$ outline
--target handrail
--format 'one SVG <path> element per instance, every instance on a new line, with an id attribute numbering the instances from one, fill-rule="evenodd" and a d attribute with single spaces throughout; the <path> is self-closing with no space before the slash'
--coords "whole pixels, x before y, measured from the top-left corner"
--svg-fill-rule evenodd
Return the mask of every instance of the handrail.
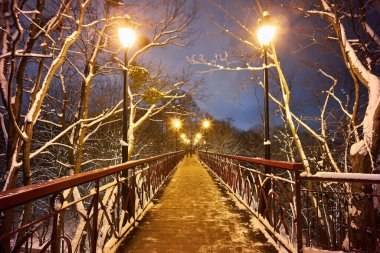
<path id="1" fill-rule="evenodd" d="M 283 161 L 275 160 L 267 160 L 260 158 L 256 158 L 243 156 L 233 155 L 224 154 L 208 152 L 207 153 L 203 151 L 199 151 L 199 153 L 207 154 L 218 155 L 228 158 L 234 159 L 242 161 L 250 162 L 263 165 L 271 166 L 283 169 L 299 171 L 303 171 L 304 169 L 303 164 L 301 163 L 295 163 Z"/>
<path id="2" fill-rule="evenodd" d="M 305 173 L 300 173 L 300 178 L 303 180 L 318 181 L 341 182 L 347 182 L 354 183 L 360 181 L 360 183 L 378 184 L 380 181 L 380 175 L 378 174 L 353 173 L 346 173 L 324 172 L 318 172 L 315 174 L 309 175 Z"/>
<path id="3" fill-rule="evenodd" d="M 120 172 L 124 170 L 133 168 L 140 165 L 157 160 L 163 157 L 172 154 L 179 153 L 181 152 L 174 152 L 156 156 L 148 158 L 132 161 L 122 164 L 107 167 L 85 172 L 56 179 L 31 185 L 0 192 L 0 210 L 5 210 L 24 203 L 38 199 L 47 195 L 53 194 L 64 190 L 70 188 L 86 183 Z"/>
<path id="4" fill-rule="evenodd" d="M 378 252 L 380 236 L 380 224 L 378 211 L 380 199 L 380 195 L 377 189 L 380 184 L 380 175 L 376 174 L 321 172 L 310 174 L 302 171 L 302 164 L 277 161 L 199 151 L 199 157 L 204 163 L 259 220 L 273 239 L 280 244 L 290 252 L 302 252 L 303 247 L 315 247 L 323 249 L 336 251 L 343 250 L 363 252 Z M 271 166 L 271 173 L 266 173 L 265 166 Z M 275 173 L 281 168 L 288 173 Z"/>
<path id="5" fill-rule="evenodd" d="M 138 218 L 145 212 L 156 193 L 161 188 L 182 159 L 184 155 L 184 151 L 179 151 L 99 169 L 14 189 L 0 193 L 0 211 L 8 218 L 0 220 L 3 232 L 0 236 L 0 252 L 20 252 L 20 250 L 38 249 L 44 252 L 49 248 L 50 252 L 59 252 L 64 249 L 75 253 L 80 247 L 94 253 L 102 249 L 106 251 L 116 250 L 122 239 L 135 225 Z M 72 193 L 64 199 L 63 192 L 67 189 L 72 189 Z M 20 227 L 20 216 L 23 221 Z M 34 212 L 35 207 L 38 211 Z"/>
<path id="6" fill-rule="evenodd" d="M 210 169 L 229 189 L 237 198 L 260 222 L 264 226 L 271 237 L 289 252 L 299 252 L 300 250 L 297 240 L 290 231 L 293 224 L 297 225 L 296 230 L 300 230 L 298 220 L 299 214 L 294 206 L 293 198 L 300 192 L 295 190 L 299 184 L 298 179 L 299 175 L 303 170 L 303 165 L 300 163 L 294 163 L 272 160 L 214 153 L 199 151 L 199 157 Z M 282 170 L 289 171 L 293 176 L 289 178 L 285 178 L 276 175 L 278 170 Z M 271 174 L 265 171 L 266 167 L 271 167 Z"/>

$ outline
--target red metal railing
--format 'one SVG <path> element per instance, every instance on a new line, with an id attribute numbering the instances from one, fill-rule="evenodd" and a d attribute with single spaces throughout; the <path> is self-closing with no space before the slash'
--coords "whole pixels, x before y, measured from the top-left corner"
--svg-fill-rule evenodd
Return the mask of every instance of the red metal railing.
<path id="1" fill-rule="evenodd" d="M 199 152 L 199 157 L 228 187 L 237 197 L 256 217 L 265 227 L 268 233 L 288 251 L 295 252 L 297 247 L 297 211 L 297 201 L 296 194 L 300 193 L 296 188 L 296 182 L 303 169 L 302 164 L 284 162 L 236 156 L 211 153 Z M 271 167 L 272 174 L 265 174 L 265 168 Z"/>
<path id="2" fill-rule="evenodd" d="M 235 195 L 259 220 L 277 243 L 290 252 L 302 252 L 303 247 L 314 247 L 329 250 L 346 250 L 352 252 L 380 252 L 380 198 L 378 186 L 380 182 L 380 175 L 373 175 L 354 173 L 328 173 L 324 172 L 313 175 L 302 173 L 303 168 L 302 164 L 252 158 L 203 152 L 198 152 L 199 157 L 227 186 Z M 265 168 L 272 173 L 265 173 Z"/>
<path id="3" fill-rule="evenodd" d="M 0 236 L 0 252 L 31 252 L 36 249 L 47 252 L 76 252 L 83 250 L 97 252 L 101 249 L 109 249 L 116 246 L 135 223 L 137 217 L 141 215 L 154 195 L 183 157 L 184 152 L 175 152 L 146 159 L 134 161 L 119 165 L 86 172 L 37 184 L 6 191 L 0 193 L 0 224 L 4 232 Z M 33 215 L 20 226 L 20 218 L 26 205 L 31 205 Z M 10 220 L 4 220 L 3 217 L 14 217 Z M 128 189 L 124 196 L 122 193 L 122 189 Z"/>
<path id="4" fill-rule="evenodd" d="M 336 173 L 320 172 L 310 176 L 301 174 L 300 178 L 306 187 L 301 188 L 302 214 L 304 220 L 302 230 L 304 245 L 308 247 L 316 247 L 334 251 L 341 250 L 352 252 L 380 252 L 380 215 L 379 204 L 380 198 L 379 189 L 376 190 L 380 184 L 380 175 L 373 174 L 345 173 Z"/>

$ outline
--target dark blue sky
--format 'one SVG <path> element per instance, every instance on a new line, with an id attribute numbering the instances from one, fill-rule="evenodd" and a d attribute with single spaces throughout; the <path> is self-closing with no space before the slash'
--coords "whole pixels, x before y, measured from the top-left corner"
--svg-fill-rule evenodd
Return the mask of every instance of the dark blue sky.
<path id="1" fill-rule="evenodd" d="M 250 80 L 254 75 L 247 71 L 232 72 L 224 71 L 213 72 L 213 73 L 194 75 L 205 80 L 205 90 L 208 99 L 197 101 L 200 108 L 209 113 L 217 119 L 231 118 L 235 126 L 244 130 L 262 123 L 260 112 L 262 105 L 263 92 L 256 79 Z M 315 64 L 329 56 L 321 56 L 317 54 L 311 58 L 307 55 L 319 49 L 311 47 L 304 51 L 296 52 L 306 42 L 300 31 L 309 28 L 310 24 L 301 16 L 296 13 L 283 11 L 286 10 L 273 7 L 270 14 L 279 24 L 275 43 L 283 68 L 289 77 L 293 75 L 293 102 L 300 116 L 305 111 L 312 111 L 319 112 L 318 104 L 311 104 L 310 89 L 318 88 L 330 82 L 317 73 L 315 69 L 310 68 L 305 65 L 305 59 Z M 152 55 L 156 58 L 160 58 L 167 68 L 174 72 L 180 72 L 188 63 L 185 57 L 195 55 L 203 55 L 207 58 L 213 58 L 215 54 L 222 54 L 226 51 L 234 50 L 242 44 L 219 30 L 205 14 L 206 12 L 219 21 L 223 21 L 223 14 L 216 8 L 206 1 L 200 1 L 198 14 L 198 18 L 192 25 L 197 39 L 192 47 L 184 48 L 171 47 L 154 51 Z M 232 13 L 239 13 L 239 8 L 234 5 L 234 1 L 222 1 Z M 250 29 L 254 30 L 257 24 L 257 17 L 245 17 L 251 25 Z M 192 66 L 192 71 L 206 70 L 206 67 Z M 272 122 L 280 122 L 277 117 L 272 114 Z M 248 37 L 244 39 L 255 42 L 256 38 Z M 270 103 L 271 111 L 276 110 L 276 106 Z M 275 86 L 275 82 L 270 79 L 270 85 Z M 257 59 L 257 63 L 261 64 L 261 59 Z M 260 72 L 256 73 L 260 76 L 264 75 Z M 244 53 L 250 55 L 249 51 Z M 272 90 L 276 88 L 271 86 Z"/>

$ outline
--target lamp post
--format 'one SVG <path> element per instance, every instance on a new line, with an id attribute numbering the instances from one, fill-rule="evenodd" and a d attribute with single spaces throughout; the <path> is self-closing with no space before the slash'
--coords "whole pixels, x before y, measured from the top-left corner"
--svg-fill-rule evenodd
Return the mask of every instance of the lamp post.
<path id="1" fill-rule="evenodd" d="M 203 125 L 204 130 L 205 128 L 205 148 L 207 154 L 208 148 L 208 129 L 210 126 L 210 121 L 208 120 L 204 120 L 202 125 Z"/>
<path id="2" fill-rule="evenodd" d="M 134 30 L 130 28 L 119 28 L 119 38 L 124 49 L 124 64 L 123 73 L 124 77 L 123 94 L 123 117 L 122 126 L 123 130 L 122 143 L 122 163 L 129 161 L 128 152 L 128 136 L 127 138 L 128 132 L 127 128 L 128 114 L 128 105 L 127 101 L 128 95 L 128 51 L 132 46 L 136 38 L 136 34 Z"/>
<path id="3" fill-rule="evenodd" d="M 176 147 L 176 151 L 178 151 L 178 133 L 179 129 L 181 126 L 181 121 L 177 119 L 174 119 L 173 123 L 174 127 L 176 130 L 176 140 L 175 145 Z"/>
<path id="4" fill-rule="evenodd" d="M 263 49 L 264 57 L 264 115 L 264 149 L 265 153 L 264 158 L 269 160 L 270 158 L 271 160 L 270 147 L 271 144 L 269 138 L 269 118 L 268 87 L 268 76 L 267 49 L 269 45 L 273 39 L 275 34 L 275 28 L 270 22 L 270 18 L 268 12 L 265 11 L 263 14 L 263 20 L 259 22 L 260 26 L 257 33 L 259 41 Z"/>
<path id="5" fill-rule="evenodd" d="M 199 133 L 197 133 L 195 137 L 195 141 L 196 149 L 198 149 L 198 144 L 202 137 L 203 136 Z"/>

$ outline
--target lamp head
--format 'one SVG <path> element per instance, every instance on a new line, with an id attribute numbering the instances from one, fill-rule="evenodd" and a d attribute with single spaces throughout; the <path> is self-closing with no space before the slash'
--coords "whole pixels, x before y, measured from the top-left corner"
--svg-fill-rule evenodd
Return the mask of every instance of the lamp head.
<path id="1" fill-rule="evenodd" d="M 181 126 L 181 121 L 177 119 L 175 119 L 174 118 L 173 123 L 174 128 L 178 130 Z"/>
<path id="2" fill-rule="evenodd" d="M 265 11 L 263 14 L 263 20 L 259 20 L 259 28 L 257 32 L 258 39 L 261 45 L 264 46 L 268 46 L 275 36 L 276 30 L 275 26 L 270 22 L 270 18 L 268 12 Z"/>
<path id="3" fill-rule="evenodd" d="M 208 128 L 210 127 L 210 121 L 208 120 L 204 120 L 203 123 L 203 127 L 207 129 Z"/>
<path id="4" fill-rule="evenodd" d="M 137 36 L 135 31 L 134 30 L 130 28 L 125 28 L 119 28 L 119 38 L 123 47 L 126 48 L 131 48 L 136 39 Z"/>

